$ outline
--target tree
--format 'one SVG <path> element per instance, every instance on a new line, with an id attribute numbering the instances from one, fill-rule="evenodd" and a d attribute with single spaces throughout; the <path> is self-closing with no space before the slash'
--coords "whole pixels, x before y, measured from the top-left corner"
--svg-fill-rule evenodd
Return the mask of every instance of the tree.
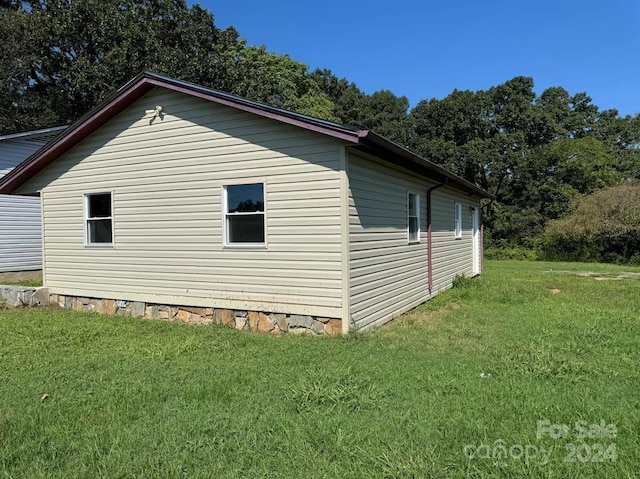
<path id="1" fill-rule="evenodd" d="M 269 52 L 265 46 L 247 46 L 232 26 L 222 31 L 215 26 L 213 14 L 197 5 L 189 8 L 184 0 L 0 0 L 0 37 L 6 41 L 0 53 L 0 78 L 7 87 L 0 90 L 0 134 L 72 122 L 138 73 L 147 70 L 232 93 L 289 110 L 374 131 L 447 168 L 495 195 L 497 200 L 484 206 L 487 239 L 530 246 L 540 238 L 547 221 L 564 217 L 575 199 L 624 179 L 640 178 L 640 115 L 621 118 L 616 110 L 599 110 L 585 92 L 572 95 L 562 87 L 550 87 L 537 97 L 532 78 L 519 76 L 491 88 L 474 92 L 455 90 L 443 99 L 422 100 L 408 113 L 409 101 L 385 89 L 367 95 L 354 84 L 324 68 L 309 72 L 308 66 L 287 56 Z"/>
<path id="2" fill-rule="evenodd" d="M 0 51 L 0 76 L 4 87 L 0 89 L 0 133 L 10 133 L 24 129 L 33 129 L 41 126 L 53 124 L 57 121 L 57 115 L 46 97 L 40 98 L 27 94 L 27 90 L 32 89 L 30 85 L 31 79 L 32 65 L 37 65 L 39 61 L 39 52 L 35 41 L 38 35 L 31 31 L 29 17 L 23 9 L 29 7 L 21 2 L 8 2 L 0 6 L 0 36 L 3 40 L 3 45 Z"/>
<path id="3" fill-rule="evenodd" d="M 433 161 L 441 164 L 500 198 L 511 176 L 530 147 L 527 134 L 533 122 L 533 79 L 525 77 L 517 77 L 502 85 L 483 91 L 476 92 L 455 90 L 443 100 L 421 101 L 410 113 L 413 135 L 412 147 Z"/>
<path id="4" fill-rule="evenodd" d="M 410 113 L 409 120 L 412 130 L 410 147 L 418 153 L 458 174 L 488 190 L 487 175 L 481 170 L 487 167 L 486 142 L 490 137 L 489 109 L 488 98 L 485 92 L 476 92 L 455 90 L 442 100 L 433 99 L 420 101 Z"/>
<path id="5" fill-rule="evenodd" d="M 343 78 L 341 79 L 336 76 L 329 69 L 317 69 L 310 73 L 310 77 L 318 85 L 320 89 L 329 99 L 333 104 L 333 109 L 332 113 L 339 123 L 355 126 L 360 126 L 360 122 L 366 96 L 355 84 Z"/>
<path id="6" fill-rule="evenodd" d="M 245 47 L 243 43 L 236 55 L 232 69 L 237 80 L 230 90 L 234 94 L 265 103 L 281 108 L 331 121 L 339 120 L 334 114 L 334 104 L 309 74 L 307 65 L 293 60 L 287 55 L 279 55 L 267 51 L 265 47 Z"/>
<path id="7" fill-rule="evenodd" d="M 35 0 L 28 3 L 16 2 L 0 11 L 0 32 L 15 41 L 0 59 L 0 74 L 9 80 L 9 88 L 0 99 L 0 117 L 6 118 L 0 126 L 4 132 L 74 121 L 139 72 L 147 70 L 243 96 L 260 102 L 329 120 L 337 120 L 332 102 L 309 73 L 307 65 L 293 60 L 287 55 L 277 55 L 267 51 L 265 47 L 247 47 L 233 27 L 222 30 L 215 27 L 213 14 L 196 5 L 189 8 L 184 0 L 87 0 L 80 2 L 68 0 Z"/>
<path id="8" fill-rule="evenodd" d="M 585 93 L 571 95 L 561 87 L 548 88 L 538 98 L 533 89 L 533 79 L 525 77 L 516 77 L 500 85 L 478 92 L 456 90 L 442 100 L 421 101 L 410 113 L 411 145 L 414 150 L 494 194 L 498 200 L 485 206 L 485 220 L 492 239 L 531 247 L 543 231 L 547 220 L 563 217 L 572 199 L 627 178 L 637 177 L 640 173 L 640 136 L 637 117 L 620 119 L 615 110 L 600 111 Z"/>
<path id="9" fill-rule="evenodd" d="M 360 128 L 372 130 L 381 135 L 403 146 L 407 146 L 407 112 L 409 105 L 408 99 L 404 96 L 398 97 L 388 90 L 381 90 L 365 97 L 362 102 L 358 122 Z"/>
<path id="10" fill-rule="evenodd" d="M 212 15 L 199 7 L 188 8 L 183 0 L 87 0 L 80 2 L 65 0 L 17 2 L 10 8 L 0 9 L 2 34 L 15 40 L 17 46 L 0 58 L 0 73 L 11 82 L 10 96 L 2 100 L 0 117 L 11 118 L 2 125 L 3 131 L 29 128 L 73 121 L 139 72 L 145 70 L 169 74 L 188 80 L 224 84 L 225 68 L 224 53 L 237 43 L 237 33 L 232 29 L 221 31 L 214 26 Z"/>
<path id="11" fill-rule="evenodd" d="M 244 96 L 325 119 L 335 119 L 331 102 L 309 75 L 307 66 L 288 57 L 267 52 L 264 47 L 246 47 L 232 26 L 223 31 L 215 27 L 213 14 L 196 5 L 189 8 L 184 0 L 87 0 L 80 2 L 65 0 L 41 0 L 27 3 L 17 2 L 0 10 L 0 33 L 11 40 L 11 49 L 5 50 L 0 58 L 0 75 L 8 80 L 9 88 L 0 98 L 0 118 L 4 119 L 0 127 L 5 132 L 74 121 L 139 72 L 148 70 Z"/>
<path id="12" fill-rule="evenodd" d="M 405 96 L 399 97 L 388 90 L 381 90 L 367 96 L 354 83 L 350 83 L 345 79 L 339 79 L 328 70 L 317 69 L 310 75 L 333 103 L 334 107 L 333 111 L 336 118 L 341 123 L 371 130 L 405 147 L 409 146 L 409 140 L 410 130 L 408 122 L 408 115 L 409 101 Z"/>

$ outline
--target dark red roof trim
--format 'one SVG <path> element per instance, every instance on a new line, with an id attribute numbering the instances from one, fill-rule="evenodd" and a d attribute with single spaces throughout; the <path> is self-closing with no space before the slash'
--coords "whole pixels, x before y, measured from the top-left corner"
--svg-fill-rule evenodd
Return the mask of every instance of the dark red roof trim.
<path id="1" fill-rule="evenodd" d="M 280 109 L 215 90 L 144 71 L 115 92 L 102 103 L 78 120 L 53 141 L 37 151 L 0 180 L 0 193 L 13 193 L 19 187 L 105 123 L 155 87 L 162 87 L 255 114 L 349 142 L 393 163 L 400 164 L 420 173 L 450 179 L 453 184 L 464 190 L 481 197 L 493 197 L 473 184 L 371 131 L 358 129 Z"/>

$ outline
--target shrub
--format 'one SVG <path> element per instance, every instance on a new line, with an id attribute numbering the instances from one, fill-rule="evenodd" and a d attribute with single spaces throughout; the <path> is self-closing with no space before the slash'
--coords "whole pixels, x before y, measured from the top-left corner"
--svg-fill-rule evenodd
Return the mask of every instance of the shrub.
<path id="1" fill-rule="evenodd" d="M 614 263 L 637 263 L 640 259 L 640 181 L 629 181 L 613 187 L 603 189 L 582 198 L 578 201 L 575 211 L 563 219 L 551 221 L 546 227 L 543 239 L 542 250 L 544 257 L 551 260 L 592 261 Z"/>
<path id="2" fill-rule="evenodd" d="M 497 248 L 488 248 L 484 250 L 484 255 L 485 259 L 494 260 L 522 260 L 533 261 L 537 259 L 537 254 L 535 250 L 525 248 L 517 246 L 511 246 L 513 247 Z"/>
<path id="3" fill-rule="evenodd" d="M 472 278 L 468 277 L 463 274 L 459 274 L 454 277 L 452 283 L 452 287 L 455 288 L 464 288 L 470 286 L 472 282 Z"/>

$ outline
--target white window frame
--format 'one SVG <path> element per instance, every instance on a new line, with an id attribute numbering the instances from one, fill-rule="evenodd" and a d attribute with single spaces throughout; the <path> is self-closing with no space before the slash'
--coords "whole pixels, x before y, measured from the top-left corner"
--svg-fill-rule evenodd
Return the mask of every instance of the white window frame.
<path id="1" fill-rule="evenodd" d="M 267 181 L 253 181 L 235 182 L 222 185 L 222 228 L 223 246 L 226 248 L 258 248 L 263 249 L 267 247 Z M 254 184 L 262 184 L 263 190 L 263 196 L 264 212 L 239 213 L 228 213 L 228 201 L 227 188 L 235 186 L 251 185 Z M 249 215 L 261 215 L 263 216 L 263 221 L 264 241 L 252 243 L 233 243 L 229 241 L 229 235 L 228 216 Z"/>
<path id="2" fill-rule="evenodd" d="M 463 234 L 462 221 L 462 203 L 454 203 L 454 237 L 457 239 L 461 239 Z"/>
<path id="3" fill-rule="evenodd" d="M 409 244 L 420 243 L 421 230 L 420 225 L 421 221 L 420 214 L 420 194 L 416 192 L 412 191 L 407 191 L 407 239 Z M 416 218 L 417 222 L 417 226 L 416 237 L 412 239 L 411 230 L 411 217 Z M 410 213 L 411 200 L 413 196 L 414 202 L 414 209 L 415 215 L 411 216 Z"/>
<path id="4" fill-rule="evenodd" d="M 113 248 L 114 246 L 115 227 L 114 226 L 114 196 L 113 191 L 97 191 L 99 192 L 84 193 L 83 198 L 83 214 L 84 236 L 84 244 L 86 247 Z M 91 242 L 90 239 L 89 223 L 92 221 L 103 220 L 107 220 L 107 219 L 111 221 L 111 242 L 107 243 L 97 242 Z M 99 195 L 106 195 L 110 195 L 110 199 L 111 215 L 108 217 L 101 217 L 89 218 L 89 197 Z"/>

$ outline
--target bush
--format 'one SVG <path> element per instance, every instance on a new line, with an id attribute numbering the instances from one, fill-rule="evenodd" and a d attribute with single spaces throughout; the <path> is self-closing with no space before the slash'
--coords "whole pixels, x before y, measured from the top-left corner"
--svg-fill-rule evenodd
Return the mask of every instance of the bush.
<path id="1" fill-rule="evenodd" d="M 634 264 L 640 263 L 640 181 L 631 181 L 612 187 L 603 189 L 582 198 L 578 203 L 575 211 L 563 219 L 549 222 L 543 236 L 542 251 L 545 259 L 556 260 L 581 261 Z"/>
<path id="2" fill-rule="evenodd" d="M 535 261 L 537 258 L 537 254 L 535 250 L 533 250 L 517 246 L 511 246 L 513 247 L 497 248 L 488 248 L 484 250 L 484 255 L 485 259 L 494 260 L 520 260 Z"/>
<path id="3" fill-rule="evenodd" d="M 454 277 L 452 283 L 452 287 L 455 288 L 465 288 L 471 285 L 473 280 L 473 279 L 463 274 L 459 274 Z"/>

